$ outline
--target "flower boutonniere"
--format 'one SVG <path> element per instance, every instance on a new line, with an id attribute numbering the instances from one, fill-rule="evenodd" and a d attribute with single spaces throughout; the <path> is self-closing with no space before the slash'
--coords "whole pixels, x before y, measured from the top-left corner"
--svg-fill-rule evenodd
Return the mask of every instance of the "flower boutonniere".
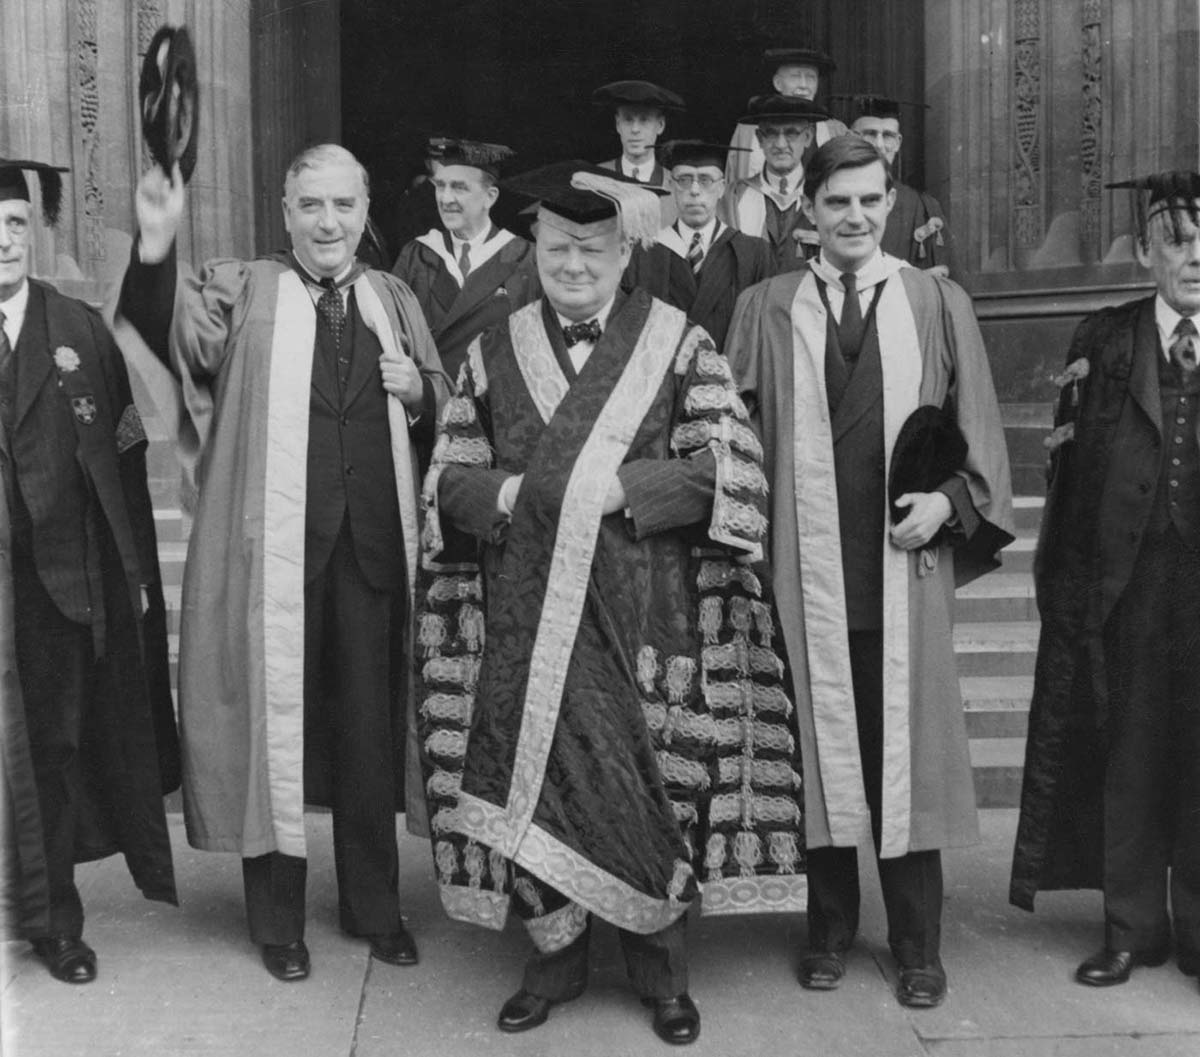
<path id="1" fill-rule="evenodd" d="M 62 373 L 68 373 L 78 370 L 81 364 L 79 356 L 74 349 L 68 346 L 58 346 L 53 354 L 54 361 L 58 370 Z"/>

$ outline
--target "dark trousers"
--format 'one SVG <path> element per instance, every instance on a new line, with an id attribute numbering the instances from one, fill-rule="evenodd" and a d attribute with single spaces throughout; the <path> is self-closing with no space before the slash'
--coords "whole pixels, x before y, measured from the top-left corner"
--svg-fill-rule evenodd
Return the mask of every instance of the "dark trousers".
<path id="1" fill-rule="evenodd" d="M 400 928 L 396 826 L 397 793 L 392 710 L 392 668 L 395 592 L 377 590 L 365 580 L 355 557 L 349 522 L 345 521 L 326 567 L 305 588 L 305 712 L 306 762 L 328 775 L 341 928 L 354 935 L 387 934 Z M 285 944 L 304 938 L 306 860 L 275 853 L 243 860 L 243 876 L 251 938 L 258 944 Z M 314 760 L 307 750 L 317 744 L 321 758 Z"/>
<path id="2" fill-rule="evenodd" d="M 639 996 L 649 998 L 670 998 L 688 991 L 686 940 L 686 918 L 686 914 L 662 930 L 648 935 L 617 929 L 631 986 Z M 527 962 L 522 986 L 527 992 L 556 1001 L 577 997 L 586 987 L 589 969 L 588 956 L 592 917 L 588 915 L 582 933 L 566 946 L 551 952 L 535 950 Z M 562 911 L 570 903 L 565 895 L 519 867 L 513 899 L 514 910 L 525 922 Z"/>
<path id="3" fill-rule="evenodd" d="M 16 654 L 45 845 L 49 902 L 49 936 L 80 937 L 83 929 L 83 908 L 74 880 L 75 846 L 81 811 L 86 801 L 80 754 L 84 713 L 88 706 L 94 657 L 91 627 L 66 619 L 43 587 L 31 557 L 19 549 L 14 552 L 13 570 Z"/>
<path id="4" fill-rule="evenodd" d="M 902 966 L 930 965 L 939 955 L 943 879 L 939 850 L 912 852 L 896 858 L 877 858 L 888 925 L 888 945 Z M 809 942 L 812 949 L 842 951 L 850 946 L 858 929 L 860 894 L 856 848 L 826 847 L 808 851 L 809 904 L 808 909 Z M 850 655 L 860 754 L 875 846 L 878 851 L 880 840 L 883 733 L 882 684 L 883 647 L 881 631 L 850 631 Z"/>
<path id="5" fill-rule="evenodd" d="M 1200 552 L 1185 545 L 1172 526 L 1161 536 L 1144 540 L 1125 590 L 1105 627 L 1107 677 L 1109 686 L 1104 807 L 1104 884 L 1106 943 L 1114 949 L 1144 952 L 1166 945 L 1171 938 L 1168 891 L 1179 951 L 1200 955 Z"/>
<path id="6" fill-rule="evenodd" d="M 649 934 L 641 934 L 619 929 L 618 933 L 631 986 L 641 998 L 670 998 L 688 991 L 686 940 L 686 914 L 662 930 Z M 591 924 L 590 918 L 584 932 L 565 948 L 549 953 L 535 951 L 526 963 L 522 987 L 529 992 L 558 1002 L 576 997 L 586 988 Z"/>

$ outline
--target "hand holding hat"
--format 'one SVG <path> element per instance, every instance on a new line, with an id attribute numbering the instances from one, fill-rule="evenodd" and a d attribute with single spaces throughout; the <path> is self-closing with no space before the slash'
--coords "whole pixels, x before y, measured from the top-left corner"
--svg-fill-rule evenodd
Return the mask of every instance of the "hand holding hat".
<path id="1" fill-rule="evenodd" d="M 164 25 L 157 31 L 145 55 L 139 81 L 139 97 L 143 135 L 152 156 L 164 174 L 170 174 L 178 164 L 184 182 L 189 180 L 195 166 L 197 153 L 198 89 L 195 54 L 186 28 Z"/>

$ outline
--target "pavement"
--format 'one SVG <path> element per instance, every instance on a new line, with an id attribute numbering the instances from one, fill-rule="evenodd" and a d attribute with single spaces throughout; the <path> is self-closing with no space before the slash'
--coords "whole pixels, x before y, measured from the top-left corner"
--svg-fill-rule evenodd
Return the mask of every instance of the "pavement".
<path id="1" fill-rule="evenodd" d="M 372 961 L 364 944 L 339 933 L 328 815 L 311 814 L 308 932 L 314 972 L 306 982 L 285 985 L 268 976 L 246 935 L 238 858 L 188 849 L 179 814 L 170 816 L 182 906 L 175 908 L 140 899 L 119 858 L 80 867 L 77 874 L 87 914 L 85 936 L 99 954 L 99 978 L 85 987 L 54 981 L 24 943 L 0 944 L 0 1040 L 4 1057 L 182 1057 L 186 1055 L 325 1057 L 508 1057 L 624 1057 L 682 1052 L 694 1057 L 1191 1057 L 1200 1056 L 1200 987 L 1173 966 L 1138 970 L 1124 987 L 1092 990 L 1072 982 L 1074 967 L 1101 942 L 1101 900 L 1096 892 L 1041 895 L 1036 916 L 1010 907 L 1006 896 L 1016 811 L 981 811 L 982 842 L 972 849 L 947 853 L 943 956 L 951 980 L 947 1001 L 936 1010 L 910 1011 L 897 1005 L 877 881 L 865 879 L 862 932 L 849 958 L 847 978 L 837 992 L 806 992 L 796 984 L 795 965 L 805 932 L 800 916 L 694 919 L 689 926 L 692 994 L 702 1013 L 702 1037 L 685 1051 L 661 1043 L 651 1032 L 648 1014 L 627 987 L 616 936 L 608 927 L 595 930 L 590 987 L 582 998 L 553 1009 L 547 1024 L 525 1035 L 507 1036 L 495 1029 L 495 1014 L 519 983 L 528 941 L 514 920 L 502 934 L 452 922 L 439 910 L 428 846 L 416 838 L 401 837 L 401 893 L 410 927 L 420 945 L 421 965 L 404 969 Z"/>

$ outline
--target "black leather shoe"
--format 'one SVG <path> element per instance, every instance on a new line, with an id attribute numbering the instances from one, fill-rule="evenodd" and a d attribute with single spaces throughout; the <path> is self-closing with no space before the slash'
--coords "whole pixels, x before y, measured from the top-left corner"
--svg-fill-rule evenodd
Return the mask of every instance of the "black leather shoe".
<path id="1" fill-rule="evenodd" d="M 47 966 L 52 976 L 63 982 L 81 984 L 93 981 L 96 976 L 96 954 L 81 938 L 57 936 L 32 941 L 35 953 Z"/>
<path id="2" fill-rule="evenodd" d="M 686 992 L 670 998 L 642 998 L 643 1005 L 653 1007 L 653 1029 L 660 1039 L 670 1044 L 687 1044 L 696 1040 L 700 1033 L 700 1016 L 698 1010 L 690 996 Z"/>
<path id="3" fill-rule="evenodd" d="M 268 971 L 279 980 L 286 982 L 293 982 L 306 979 L 310 972 L 310 959 L 309 952 L 303 940 L 299 940 L 283 945 L 262 945 L 262 960 Z"/>
<path id="4" fill-rule="evenodd" d="M 394 965 L 401 966 L 415 965 L 418 961 L 418 951 L 414 940 L 402 924 L 397 931 L 388 934 L 370 935 L 366 937 L 369 943 L 371 955 L 378 960 Z"/>
<path id="5" fill-rule="evenodd" d="M 1184 974 L 1190 976 L 1200 976 L 1200 952 L 1186 951 L 1179 951 L 1177 958 L 1178 969 Z"/>
<path id="6" fill-rule="evenodd" d="M 812 951 L 801 959 L 798 972 L 799 980 L 802 987 L 812 990 L 833 990 L 839 988 L 845 973 L 845 962 L 842 953 L 834 951 Z"/>
<path id="7" fill-rule="evenodd" d="M 500 1030 L 509 1033 L 518 1033 L 538 1027 L 546 1021 L 553 1001 L 521 989 L 509 998 L 502 1007 L 497 1022 Z"/>
<path id="8" fill-rule="evenodd" d="M 901 1005 L 911 1008 L 930 1008 L 938 1006 L 945 998 L 947 987 L 947 976 L 939 959 L 928 965 L 903 967 L 900 968 L 897 998 Z"/>
<path id="9" fill-rule="evenodd" d="M 1106 947 L 1082 962 L 1076 971 L 1075 977 L 1078 982 L 1091 986 L 1101 987 L 1118 985 L 1127 982 L 1135 966 L 1160 966 L 1166 961 L 1168 951 L 1159 949 L 1143 953 L 1128 951 L 1115 951 Z"/>

